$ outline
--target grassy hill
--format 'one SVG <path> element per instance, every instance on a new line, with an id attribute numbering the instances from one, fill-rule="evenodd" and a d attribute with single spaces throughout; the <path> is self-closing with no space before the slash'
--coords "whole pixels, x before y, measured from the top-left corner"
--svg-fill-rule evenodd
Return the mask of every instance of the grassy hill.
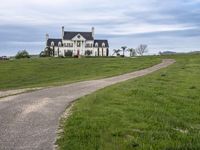
<path id="1" fill-rule="evenodd" d="M 21 88 L 46 86 L 59 85 L 78 81 L 96 79 L 117 75 L 137 70 L 149 67 L 160 62 L 160 58 L 152 57 L 141 57 L 136 59 L 130 58 L 93 58 L 73 59 L 67 58 L 69 59 L 51 58 L 41 58 L 18 60 L 0 61 L 0 90 Z"/>
<path id="2" fill-rule="evenodd" d="M 176 59 L 177 63 L 167 68 L 147 76 L 125 82 L 106 88 L 88 96 L 79 99 L 72 108 L 72 113 L 67 120 L 62 122 L 64 132 L 58 142 L 61 149 L 76 150 L 80 149 L 85 150 L 103 149 L 104 150 L 131 150 L 135 149 L 140 150 L 200 150 L 200 75 L 200 55 L 176 55 L 170 57 Z"/>

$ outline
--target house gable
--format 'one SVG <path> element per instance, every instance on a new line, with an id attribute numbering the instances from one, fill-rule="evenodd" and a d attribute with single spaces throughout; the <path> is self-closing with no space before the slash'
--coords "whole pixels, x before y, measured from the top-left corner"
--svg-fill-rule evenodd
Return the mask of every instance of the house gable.
<path id="1" fill-rule="evenodd" d="M 72 39 L 74 41 L 86 41 L 86 39 L 80 34 L 75 35 Z"/>

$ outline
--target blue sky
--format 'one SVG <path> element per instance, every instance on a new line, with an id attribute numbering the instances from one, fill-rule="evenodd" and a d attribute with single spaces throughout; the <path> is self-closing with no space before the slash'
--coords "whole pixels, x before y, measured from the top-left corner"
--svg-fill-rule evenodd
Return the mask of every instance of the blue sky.
<path id="1" fill-rule="evenodd" d="M 169 50 L 180 52 L 184 52 L 200 50 L 200 0 L 170 0 L 166 1 L 154 0 L 128 0 L 124 1 L 120 0 L 100 0 L 96 1 L 92 0 L 58 0 L 54 1 L 46 0 L 0 0 L 1 3 L 0 8 L 0 55 L 14 55 L 18 50 L 27 49 L 30 53 L 35 54 L 44 49 L 45 41 L 45 34 L 49 33 L 51 37 L 61 37 L 61 26 L 65 25 L 65 30 L 71 30 L 90 31 L 92 26 L 95 26 L 96 38 L 106 38 L 109 40 L 111 49 L 118 48 L 124 45 L 135 48 L 140 44 L 148 44 L 149 48 L 149 53 L 153 54 L 160 51 Z"/>

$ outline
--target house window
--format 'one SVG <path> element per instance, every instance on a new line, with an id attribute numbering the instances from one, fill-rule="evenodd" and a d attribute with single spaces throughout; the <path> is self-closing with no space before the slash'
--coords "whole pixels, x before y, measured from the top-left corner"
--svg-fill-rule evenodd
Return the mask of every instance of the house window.
<path id="1" fill-rule="evenodd" d="M 81 42 L 79 42 L 81 41 L 77 42 L 77 47 L 81 47 Z"/>
<path id="2" fill-rule="evenodd" d="M 96 47 L 98 47 L 98 43 L 96 41 L 95 46 Z"/>
<path id="3" fill-rule="evenodd" d="M 67 42 L 66 47 L 73 47 L 73 43 L 68 43 Z"/>
<path id="4" fill-rule="evenodd" d="M 62 46 L 61 42 L 59 42 L 58 45 L 60 48 Z"/>
<path id="5" fill-rule="evenodd" d="M 54 46 L 54 42 L 52 40 L 51 45 L 52 46 Z"/>
<path id="6" fill-rule="evenodd" d="M 87 42 L 86 47 L 90 48 L 88 47 L 92 47 L 92 44 L 88 43 Z"/>
<path id="7" fill-rule="evenodd" d="M 102 43 L 102 47 L 105 47 L 105 43 Z"/>

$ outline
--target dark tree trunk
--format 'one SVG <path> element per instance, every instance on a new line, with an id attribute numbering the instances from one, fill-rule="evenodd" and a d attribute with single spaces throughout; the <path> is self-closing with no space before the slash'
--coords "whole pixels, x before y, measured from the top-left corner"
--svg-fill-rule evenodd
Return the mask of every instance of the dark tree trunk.
<path id="1" fill-rule="evenodd" d="M 53 58 L 55 55 L 55 47 L 53 47 Z"/>
<path id="2" fill-rule="evenodd" d="M 107 47 L 106 55 L 109 56 L 109 49 Z"/>
<path id="3" fill-rule="evenodd" d="M 98 49 L 98 57 L 99 55 L 99 47 Z"/>
<path id="4" fill-rule="evenodd" d="M 103 47 L 102 49 L 102 57 L 103 55 Z"/>
<path id="5" fill-rule="evenodd" d="M 58 58 L 59 56 L 59 46 L 58 48 Z"/>

